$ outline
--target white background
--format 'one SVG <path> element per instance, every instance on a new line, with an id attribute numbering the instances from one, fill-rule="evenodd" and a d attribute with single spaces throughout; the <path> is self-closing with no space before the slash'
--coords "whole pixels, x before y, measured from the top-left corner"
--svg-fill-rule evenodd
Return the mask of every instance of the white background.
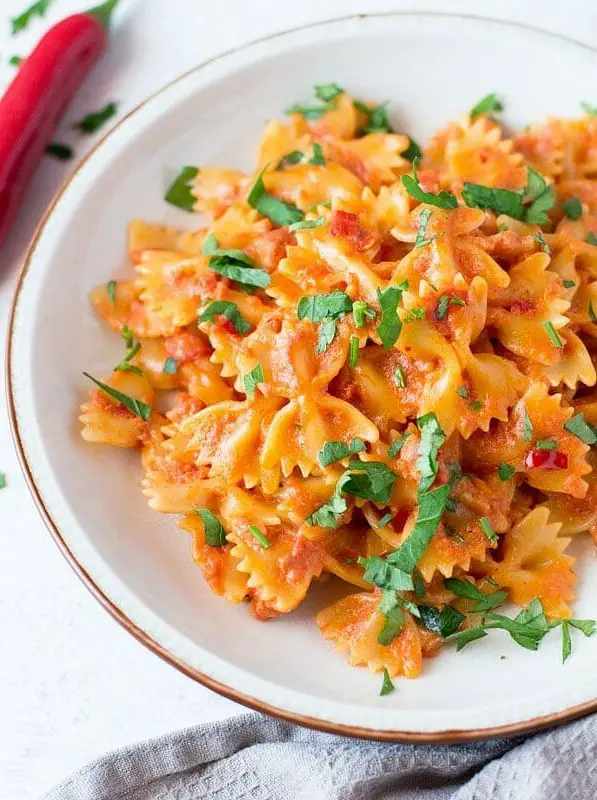
<path id="1" fill-rule="evenodd" d="M 240 712 L 240 707 L 206 690 L 161 661 L 125 633 L 94 601 L 62 558 L 38 516 L 19 471 L 3 409 L 0 427 L 0 470 L 6 473 L 8 486 L 0 495 L 0 800 L 27 800 L 38 797 L 70 772 L 109 749 L 170 730 Z M 79 139 L 68 129 L 73 121 L 115 99 L 122 114 L 173 77 L 217 53 L 272 32 L 318 20 L 364 11 L 433 9 L 452 10 L 509 19 L 517 19 L 597 45 L 597 7 L 593 0 L 434 0 L 379 0 L 217 0 L 216 4 L 196 0 L 122 0 L 115 20 L 111 49 L 77 97 L 55 139 L 74 144 L 79 158 L 96 138 Z M 42 211 L 76 162 L 63 163 L 47 158 L 39 171 L 18 224 L 0 255 L 0 336 L 4 339 L 8 309 L 19 264 Z M 0 0 L 0 88 L 10 80 L 14 70 L 6 65 L 11 54 L 25 55 L 50 24 L 86 5 L 76 0 L 54 0 L 49 14 L 12 39 L 8 19 L 22 9 L 30 0 Z M 512 57 L 524 67 L 524 53 L 512 53 Z M 424 52 L 414 68 L 425 69 Z M 496 47 L 508 47 L 507 41 L 496 43 Z"/>

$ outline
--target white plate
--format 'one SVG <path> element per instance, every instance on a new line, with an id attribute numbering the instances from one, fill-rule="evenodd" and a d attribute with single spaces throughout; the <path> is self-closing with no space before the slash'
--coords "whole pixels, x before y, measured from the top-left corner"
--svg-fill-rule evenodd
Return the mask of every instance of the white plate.
<path id="1" fill-rule="evenodd" d="M 78 435 L 77 408 L 88 387 L 81 370 L 102 375 L 120 357 L 118 341 L 91 315 L 86 294 L 123 262 L 126 221 L 135 216 L 192 226 L 193 218 L 166 207 L 161 198 L 168 181 L 183 163 L 249 167 L 264 122 L 292 102 L 310 99 L 312 84 L 336 81 L 359 97 L 390 101 L 395 127 L 422 140 L 488 92 L 497 90 L 506 100 L 505 120 L 517 127 L 550 114 L 577 116 L 581 99 L 593 102 L 597 54 L 586 47 L 520 26 L 466 17 L 419 14 L 399 14 L 344 19 L 274 36 L 208 62 L 162 90 L 122 122 L 86 160 L 56 200 L 33 243 L 16 298 L 9 348 L 9 391 L 15 437 L 34 495 L 58 543 L 92 591 L 131 632 L 182 670 L 232 698 L 297 721 L 339 732 L 409 741 L 453 740 L 529 730 L 597 708 L 597 643 L 575 635 L 573 656 L 562 666 L 555 634 L 535 653 L 523 651 L 498 634 L 458 654 L 450 649 L 426 664 L 421 679 L 397 681 L 398 692 L 379 698 L 380 677 L 350 666 L 321 639 L 312 617 L 323 598 L 316 591 L 296 613 L 267 624 L 254 621 L 242 607 L 232 607 L 210 593 L 192 560 L 190 542 L 171 518 L 149 511 L 139 489 L 138 454 L 85 444 Z M 597 561 L 582 558 L 577 617 L 597 617 Z"/>

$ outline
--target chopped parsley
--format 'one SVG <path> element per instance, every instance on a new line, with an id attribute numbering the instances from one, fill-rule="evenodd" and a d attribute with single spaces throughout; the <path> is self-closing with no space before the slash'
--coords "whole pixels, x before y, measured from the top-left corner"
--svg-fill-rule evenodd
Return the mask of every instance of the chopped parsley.
<path id="1" fill-rule="evenodd" d="M 563 286 L 568 289 L 573 288 L 577 285 L 576 284 L 574 281 L 570 280 L 564 280 L 563 282 Z"/>
<path id="2" fill-rule="evenodd" d="M 386 526 L 391 522 L 394 517 L 394 515 L 390 513 L 387 513 L 380 518 L 376 524 L 375 528 L 382 528 Z"/>
<path id="3" fill-rule="evenodd" d="M 65 162 L 73 158 L 73 151 L 70 146 L 55 142 L 51 142 L 46 148 L 45 153 Z"/>
<path id="4" fill-rule="evenodd" d="M 406 378 L 404 372 L 399 364 L 395 368 L 393 376 L 394 382 L 398 388 L 402 389 L 406 388 Z"/>
<path id="5" fill-rule="evenodd" d="M 43 17 L 50 5 L 51 0 L 38 0 L 20 14 L 11 19 L 11 34 L 13 35 L 27 28 L 31 20 L 36 16 Z"/>
<path id="6" fill-rule="evenodd" d="M 523 438 L 527 443 L 531 441 L 533 436 L 533 426 L 526 410 L 527 409 L 523 409 Z"/>
<path id="7" fill-rule="evenodd" d="M 419 493 L 425 492 L 434 483 L 439 467 L 437 456 L 440 448 L 446 440 L 446 435 L 441 428 L 435 414 L 431 412 L 416 420 L 421 434 L 418 457 L 415 465 L 420 475 Z"/>
<path id="8" fill-rule="evenodd" d="M 391 679 L 387 668 L 384 668 L 382 684 L 380 692 L 380 696 L 385 696 L 394 692 L 395 687 Z"/>
<path id="9" fill-rule="evenodd" d="M 215 235 L 211 233 L 204 241 L 202 247 L 202 254 L 209 257 L 209 268 L 218 273 L 238 283 L 240 287 L 246 291 L 248 287 L 255 287 L 264 288 L 271 283 L 270 276 L 264 271 L 255 267 L 254 262 L 244 251 L 236 249 L 220 249 Z"/>
<path id="10" fill-rule="evenodd" d="M 560 348 L 564 348 L 564 343 L 558 333 L 554 327 L 552 321 L 542 323 L 545 330 L 550 340 L 554 347 Z"/>
<path id="11" fill-rule="evenodd" d="M 400 154 L 403 158 L 412 162 L 416 159 L 420 159 L 422 155 L 422 151 L 419 145 L 410 137 L 408 137 L 409 143 L 407 149 Z"/>
<path id="12" fill-rule="evenodd" d="M 582 215 L 582 205 L 580 199 L 577 197 L 571 197 L 567 200 L 566 200 L 562 207 L 563 212 L 568 219 L 575 221 L 579 219 Z"/>
<path id="13" fill-rule="evenodd" d="M 318 334 L 317 354 L 325 352 L 336 336 L 336 321 L 352 310 L 352 299 L 345 293 L 339 289 L 327 294 L 306 296 L 301 298 L 297 307 L 297 317 L 302 320 L 306 318 L 316 323 L 320 323 Z"/>
<path id="14" fill-rule="evenodd" d="M 383 346 L 386 350 L 391 348 L 399 337 L 402 327 L 402 323 L 397 312 L 398 305 L 401 300 L 403 292 L 408 288 L 408 283 L 405 281 L 397 286 L 390 286 L 383 290 L 377 290 L 381 313 L 380 323 L 377 327 L 377 332 L 382 342 Z"/>
<path id="15" fill-rule="evenodd" d="M 197 508 L 195 511 L 203 521 L 205 540 L 208 545 L 218 547 L 226 545 L 227 541 L 225 530 L 220 520 L 207 508 Z"/>
<path id="16" fill-rule="evenodd" d="M 347 503 L 344 497 L 342 497 L 342 489 L 348 475 L 345 472 L 340 478 L 337 483 L 333 493 L 327 502 L 316 509 L 312 513 L 306 520 L 309 525 L 335 529 L 338 525 L 339 518 L 347 509 Z"/>
<path id="17" fill-rule="evenodd" d="M 334 102 L 345 90 L 336 83 L 329 83 L 331 84 L 317 85 L 314 88 L 315 97 L 322 102 L 322 105 L 306 105 L 296 104 L 286 109 L 284 113 L 288 114 L 299 113 L 306 119 L 311 120 L 319 119 L 325 113 L 334 108 Z"/>
<path id="18" fill-rule="evenodd" d="M 328 84 L 314 86 L 314 92 L 316 97 L 323 102 L 331 102 L 339 97 L 345 90 L 336 83 L 330 83 Z"/>
<path id="19" fill-rule="evenodd" d="M 162 372 L 165 374 L 173 375 L 177 373 L 178 366 L 176 358 L 169 357 L 165 360 Z"/>
<path id="20" fill-rule="evenodd" d="M 0 471 L 0 490 L 6 488 L 6 477 L 4 473 Z"/>
<path id="21" fill-rule="evenodd" d="M 542 450 L 548 450 L 550 451 L 558 449 L 558 444 L 556 440 L 550 439 L 544 439 L 542 440 L 538 440 L 535 444 L 535 448 Z"/>
<path id="22" fill-rule="evenodd" d="M 584 443 L 588 445 L 593 445 L 597 444 L 597 428 L 590 423 L 587 423 L 584 418 L 584 413 L 578 413 L 566 422 L 564 423 L 563 428 L 578 438 Z"/>
<path id="23" fill-rule="evenodd" d="M 376 318 L 376 314 L 375 309 L 371 307 L 368 303 L 359 300 L 353 302 L 352 311 L 355 324 L 357 328 L 363 327 L 367 322 L 368 320 L 372 320 Z"/>
<path id="24" fill-rule="evenodd" d="M 231 322 L 236 332 L 242 335 L 248 333 L 252 328 L 251 324 L 243 318 L 236 304 L 229 301 L 216 300 L 209 303 L 199 318 L 199 322 L 206 322 L 204 321 L 214 322 L 214 316 L 223 316 Z"/>
<path id="25" fill-rule="evenodd" d="M 276 169 L 283 169 L 287 165 L 294 165 L 302 162 L 305 158 L 305 154 L 301 151 L 296 150 L 290 152 L 284 156 L 282 158 L 277 165 Z"/>
<path id="26" fill-rule="evenodd" d="M 108 297 L 114 306 L 116 302 L 116 295 L 117 285 L 115 280 L 110 280 L 106 285 L 106 290 Z"/>
<path id="27" fill-rule="evenodd" d="M 444 579 L 444 587 L 453 592 L 457 596 L 475 601 L 472 612 L 487 612 L 500 606 L 506 601 L 508 594 L 506 590 L 499 590 L 486 594 L 480 591 L 474 584 L 467 580 L 463 580 L 455 578 Z"/>
<path id="28" fill-rule="evenodd" d="M 587 236 L 586 239 L 587 243 L 592 244 L 590 245 L 596 246 L 597 244 L 597 235 L 594 231 L 590 231 Z"/>
<path id="29" fill-rule="evenodd" d="M 21 65 L 21 64 L 24 60 L 24 58 L 17 55 L 12 55 L 8 60 L 9 65 L 15 67 L 17 67 Z"/>
<path id="30" fill-rule="evenodd" d="M 168 189 L 164 197 L 165 201 L 172 205 L 189 212 L 193 212 L 196 200 L 191 191 L 191 184 L 200 172 L 199 168 L 192 166 L 184 166 L 180 172 Z"/>
<path id="31" fill-rule="evenodd" d="M 82 374 L 93 382 L 105 393 L 110 396 L 138 416 L 144 421 L 147 422 L 151 416 L 152 410 L 151 406 L 117 390 L 106 384 L 98 380 L 84 371 Z"/>
<path id="32" fill-rule="evenodd" d="M 377 638 L 377 642 L 383 646 L 388 646 L 403 628 L 405 623 L 405 617 L 400 600 L 394 590 L 387 590 L 383 592 L 382 598 L 378 606 L 379 611 L 385 615 L 385 623 Z"/>
<path id="33" fill-rule="evenodd" d="M 308 161 L 309 164 L 317 166 L 321 165 L 325 165 L 325 159 L 323 153 L 322 147 L 319 143 L 315 142 L 313 145 L 313 155 Z"/>
<path id="34" fill-rule="evenodd" d="M 415 247 L 420 247 L 429 244 L 432 240 L 426 238 L 427 234 L 427 228 L 429 220 L 433 213 L 432 209 L 423 209 L 420 214 L 419 221 L 419 226 L 415 241 Z"/>
<path id="35" fill-rule="evenodd" d="M 581 102 L 581 108 L 584 110 L 587 115 L 592 116 L 597 116 L 597 106 L 595 106 L 585 102 Z"/>
<path id="36" fill-rule="evenodd" d="M 356 110 L 362 113 L 366 116 L 365 124 L 359 133 L 367 134 L 380 132 L 391 133 L 392 129 L 388 114 L 388 102 L 375 106 L 371 107 L 359 101 L 352 101 Z"/>
<path id="37" fill-rule="evenodd" d="M 534 240 L 538 242 L 542 249 L 546 254 L 551 255 L 551 249 L 545 238 L 544 233 L 540 232 L 534 235 Z"/>
<path id="38" fill-rule="evenodd" d="M 592 322 L 597 322 L 597 316 L 593 307 L 592 301 L 589 301 L 588 313 L 590 318 Z"/>
<path id="39" fill-rule="evenodd" d="M 413 160 L 413 176 L 405 175 L 402 176 L 402 182 L 408 194 L 415 199 L 422 203 L 426 203 L 447 210 L 457 208 L 458 204 L 457 198 L 451 193 L 443 190 L 438 193 L 425 192 L 420 186 L 417 173 L 418 159 Z"/>
<path id="40" fill-rule="evenodd" d="M 407 431 L 399 437 L 393 441 L 388 449 L 387 454 L 389 458 L 395 458 L 400 451 L 404 445 L 407 439 L 410 435 L 410 432 Z"/>
<path id="41" fill-rule="evenodd" d="M 304 217 L 304 213 L 294 205 L 286 202 L 268 193 L 263 180 L 263 170 L 256 180 L 248 196 L 247 200 L 250 206 L 279 226 L 286 226 L 301 221 Z"/>
<path id="42" fill-rule="evenodd" d="M 454 633 L 458 630 L 466 616 L 448 604 L 440 609 L 434 606 L 420 605 L 419 608 L 421 624 L 430 631 L 439 635 L 444 638 Z"/>
<path id="43" fill-rule="evenodd" d="M 485 96 L 472 107 L 469 113 L 470 120 L 473 120 L 482 114 L 490 114 L 493 112 L 499 112 L 503 111 L 503 105 L 496 93 L 492 93 Z"/>
<path id="44" fill-rule="evenodd" d="M 479 519 L 479 524 L 483 533 L 489 541 L 493 544 L 497 543 L 498 539 L 496 534 L 491 523 L 487 517 L 483 517 Z"/>
<path id="45" fill-rule="evenodd" d="M 407 310 L 404 317 L 403 321 L 407 324 L 420 320 L 425 319 L 426 314 L 424 309 L 419 307 L 414 307 Z"/>
<path id="46" fill-rule="evenodd" d="M 264 549 L 267 549 L 271 547 L 271 543 L 265 535 L 258 527 L 254 525 L 250 525 L 248 528 L 249 531 L 255 538 Z"/>
<path id="47" fill-rule="evenodd" d="M 348 445 L 340 441 L 327 441 L 318 454 L 318 459 L 322 467 L 326 467 L 345 458 L 356 454 L 365 450 L 365 444 L 361 439 L 353 438 Z"/>
<path id="48" fill-rule="evenodd" d="M 411 576 L 406 572 L 393 565 L 386 560 L 376 555 L 372 555 L 367 558 L 359 557 L 358 564 L 366 569 L 362 578 L 367 582 L 385 590 L 406 591 L 410 591 L 414 589 L 414 585 Z"/>
<path id="49" fill-rule="evenodd" d="M 462 307 L 465 306 L 465 301 L 461 298 L 457 296 L 443 295 L 439 298 L 436 309 L 435 315 L 438 320 L 443 320 L 447 315 L 450 304 Z"/>
<path id="50" fill-rule="evenodd" d="M 349 347 L 349 357 L 348 362 L 350 367 L 353 368 L 355 367 L 358 361 L 359 351 L 359 338 L 356 336 L 351 336 Z"/>
<path id="51" fill-rule="evenodd" d="M 463 386 L 464 387 L 459 387 L 456 391 L 457 395 L 464 399 L 468 399 L 469 395 L 468 394 L 468 390 Z"/>
<path id="52" fill-rule="evenodd" d="M 500 188 L 496 188 L 465 182 L 461 193 L 465 202 L 470 207 L 493 211 L 497 214 L 504 214 L 513 218 L 536 224 L 546 224 L 549 220 L 546 213 L 555 203 L 555 194 L 553 189 L 539 173 L 528 167 L 526 188 L 514 191 Z M 530 204 L 524 205 L 525 196 L 529 196 Z"/>
<path id="53" fill-rule="evenodd" d="M 322 226 L 325 222 L 325 217 L 321 216 L 313 220 L 304 220 L 291 224 L 288 228 L 290 232 L 293 232 L 301 230 L 310 229 L 316 228 Z"/>
<path id="54" fill-rule="evenodd" d="M 499 478 L 503 481 L 509 480 L 515 474 L 516 470 L 512 465 L 502 462 L 498 468 L 498 472 Z M 597 436 L 596 439 L 597 442 Z"/>
<path id="55" fill-rule="evenodd" d="M 123 359 L 114 367 L 114 371 L 125 371 L 132 372 L 139 375 L 143 374 L 141 369 L 129 362 L 135 357 L 141 348 L 140 342 L 134 342 L 134 333 L 127 325 L 123 325 L 121 333 L 125 341 L 125 344 L 127 351 Z"/>
<path id="56" fill-rule="evenodd" d="M 109 102 L 101 109 L 95 112 L 92 112 L 83 117 L 79 122 L 74 125 L 74 128 L 86 134 L 92 134 L 96 132 L 111 118 L 117 114 L 117 104 L 114 102 Z"/>
<path id="57" fill-rule="evenodd" d="M 394 485 L 398 475 L 383 462 L 354 460 L 349 462 L 348 477 L 341 488 L 344 493 L 372 501 L 384 505 L 389 502 Z"/>
<path id="58" fill-rule="evenodd" d="M 258 384 L 264 381 L 264 375 L 262 366 L 259 362 L 250 372 L 244 375 L 243 381 L 246 394 L 250 396 L 254 396 Z"/>

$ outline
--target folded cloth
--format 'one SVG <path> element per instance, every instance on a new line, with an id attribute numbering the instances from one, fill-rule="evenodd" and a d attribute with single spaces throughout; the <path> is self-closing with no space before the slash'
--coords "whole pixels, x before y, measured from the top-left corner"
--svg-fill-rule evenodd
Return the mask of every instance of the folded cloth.
<path id="1" fill-rule="evenodd" d="M 204 724 L 118 750 L 89 764 L 45 796 L 44 800 L 446 800 L 592 800 L 597 797 L 597 716 L 592 716 L 533 736 L 458 745 L 418 745 L 378 743 L 315 732 L 252 712 L 223 721 Z"/>

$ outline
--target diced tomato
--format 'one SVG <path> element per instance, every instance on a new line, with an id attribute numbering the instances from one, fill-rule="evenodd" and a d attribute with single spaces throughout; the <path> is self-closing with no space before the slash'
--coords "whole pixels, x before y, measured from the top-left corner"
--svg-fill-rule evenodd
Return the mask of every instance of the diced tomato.
<path id="1" fill-rule="evenodd" d="M 269 272 L 273 271 L 277 267 L 279 263 L 286 255 L 286 248 L 287 246 L 296 244 L 296 237 L 285 226 L 262 234 L 256 237 L 246 248 L 246 253 L 252 258 L 263 268 Z"/>
<path id="2" fill-rule="evenodd" d="M 224 316 L 218 316 L 216 324 L 223 330 L 227 333 L 231 335 L 237 336 L 239 335 L 234 326 L 231 320 Z"/>
<path id="3" fill-rule="evenodd" d="M 568 466 L 568 455 L 558 450 L 553 450 L 533 449 L 527 455 L 525 459 L 525 465 L 529 468 L 552 469 L 566 469 Z"/>
<path id="4" fill-rule="evenodd" d="M 178 364 L 183 364 L 194 360 L 201 356 L 209 355 L 210 350 L 209 346 L 200 334 L 191 333 L 189 330 L 164 339 L 164 345 L 167 356 L 175 359 Z"/>
<path id="5" fill-rule="evenodd" d="M 439 178 L 436 172 L 430 169 L 423 169 L 418 172 L 419 185 L 424 192 L 428 192 L 436 194 L 440 191 L 440 185 Z"/>
<path id="6" fill-rule="evenodd" d="M 360 225 L 358 216 L 354 213 L 337 210 L 332 215 L 330 230 L 332 236 L 339 237 L 343 237 L 349 239 L 357 250 L 363 251 L 375 244 L 378 237 L 371 232 L 363 229 Z"/>

